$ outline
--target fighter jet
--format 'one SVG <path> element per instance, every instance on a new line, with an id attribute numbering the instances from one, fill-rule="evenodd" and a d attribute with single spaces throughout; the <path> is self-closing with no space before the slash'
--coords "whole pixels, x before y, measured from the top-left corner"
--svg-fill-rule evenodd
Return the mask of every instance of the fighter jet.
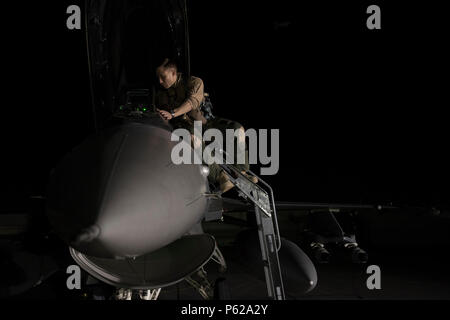
<path id="1" fill-rule="evenodd" d="M 220 294 L 213 296 L 214 286 L 209 283 L 204 267 L 210 261 L 215 261 L 222 273 L 226 271 L 227 263 L 213 235 L 202 232 L 202 221 L 223 221 L 227 213 L 235 211 L 252 212 L 255 220 L 255 232 L 240 236 L 240 240 L 247 263 L 266 281 L 268 298 L 279 300 L 285 299 L 285 290 L 293 287 L 297 292 L 308 292 L 314 289 L 318 280 L 314 264 L 299 246 L 280 235 L 277 219 L 277 210 L 305 208 L 309 210 L 318 209 L 333 223 L 333 210 L 347 208 L 343 205 L 278 203 L 274 199 L 272 188 L 259 177 L 257 184 L 230 165 L 221 165 L 241 196 L 240 200 L 225 198 L 208 184 L 208 167 L 204 165 L 188 164 L 175 165 L 171 160 L 171 151 L 175 144 L 171 139 L 172 128 L 157 115 L 154 108 L 155 88 L 151 75 L 161 57 L 168 52 L 176 56 L 183 71 L 190 75 L 189 39 L 186 2 L 177 0 L 119 0 L 87 0 L 84 7 L 87 51 L 93 111 L 97 131 L 64 157 L 51 173 L 46 198 L 47 215 L 55 231 L 66 243 L 75 262 L 93 278 L 117 288 L 115 298 L 130 299 L 138 294 L 141 299 L 157 299 L 162 289 L 187 280 L 205 299 L 220 298 Z M 336 222 L 337 232 L 326 237 L 315 235 L 309 240 L 317 257 L 325 262 L 328 253 L 324 246 L 328 242 L 343 242 L 353 251 L 355 260 L 367 260 L 365 252 L 358 248 L 355 239 L 347 238 Z"/>

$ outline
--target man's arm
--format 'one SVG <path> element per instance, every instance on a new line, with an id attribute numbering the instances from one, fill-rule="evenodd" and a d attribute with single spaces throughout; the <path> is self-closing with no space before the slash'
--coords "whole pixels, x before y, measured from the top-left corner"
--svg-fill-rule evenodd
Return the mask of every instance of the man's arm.
<path id="1" fill-rule="evenodd" d="M 179 107 L 173 110 L 174 114 L 174 117 L 178 117 L 190 112 L 193 111 L 197 113 L 200 113 L 199 109 L 200 105 L 204 98 L 204 86 L 203 82 L 200 78 L 192 77 L 188 86 L 187 98 Z M 158 109 L 161 115 L 164 119 L 169 120 L 173 118 L 170 112 Z M 198 116 L 194 116 L 194 118 L 199 118 Z"/>
<path id="2" fill-rule="evenodd" d="M 181 106 L 173 110 L 174 112 L 174 117 L 177 117 L 185 114 L 186 113 L 190 112 L 192 110 L 192 106 L 190 102 L 187 99 Z"/>
<path id="3" fill-rule="evenodd" d="M 175 118 L 176 117 L 183 115 L 191 111 L 199 108 L 202 101 L 204 97 L 204 86 L 203 81 L 199 78 L 193 77 L 188 86 L 187 98 L 178 108 L 174 109 Z"/>

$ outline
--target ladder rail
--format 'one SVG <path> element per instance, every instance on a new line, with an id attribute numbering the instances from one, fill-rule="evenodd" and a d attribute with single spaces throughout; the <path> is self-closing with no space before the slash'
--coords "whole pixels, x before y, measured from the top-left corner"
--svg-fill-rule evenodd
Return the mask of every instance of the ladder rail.
<path id="1" fill-rule="evenodd" d="M 278 254 L 281 247 L 281 238 L 276 213 L 273 191 L 271 187 L 264 181 L 251 171 L 246 171 L 261 181 L 268 191 L 266 191 L 257 184 L 251 181 L 232 165 L 228 164 L 219 164 L 230 180 L 240 192 L 242 196 L 254 204 L 256 220 L 258 228 L 258 235 L 260 243 L 261 253 L 264 266 L 264 273 L 269 297 L 271 297 L 276 300 L 285 300 L 284 288 Z"/>

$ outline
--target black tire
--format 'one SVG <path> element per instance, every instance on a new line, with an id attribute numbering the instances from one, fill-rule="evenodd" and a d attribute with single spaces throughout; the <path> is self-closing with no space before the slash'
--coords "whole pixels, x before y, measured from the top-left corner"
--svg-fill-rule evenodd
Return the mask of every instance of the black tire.
<path id="1" fill-rule="evenodd" d="M 214 299 L 217 300 L 231 300 L 231 296 L 230 291 L 225 278 L 218 278 L 215 283 L 214 288 Z"/>

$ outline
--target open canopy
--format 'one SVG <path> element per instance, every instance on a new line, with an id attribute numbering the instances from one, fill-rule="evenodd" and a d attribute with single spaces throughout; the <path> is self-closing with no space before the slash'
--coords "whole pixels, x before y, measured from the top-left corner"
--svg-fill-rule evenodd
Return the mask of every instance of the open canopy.
<path id="1" fill-rule="evenodd" d="M 189 48 L 186 5 L 184 0 L 86 0 L 86 17 L 87 45 L 91 82 L 91 89 L 98 122 L 102 123 L 107 116 L 116 110 L 119 105 L 124 102 L 126 92 L 131 88 L 151 88 L 155 82 L 155 68 L 162 62 L 165 57 L 176 59 L 182 72 L 189 74 Z"/>

